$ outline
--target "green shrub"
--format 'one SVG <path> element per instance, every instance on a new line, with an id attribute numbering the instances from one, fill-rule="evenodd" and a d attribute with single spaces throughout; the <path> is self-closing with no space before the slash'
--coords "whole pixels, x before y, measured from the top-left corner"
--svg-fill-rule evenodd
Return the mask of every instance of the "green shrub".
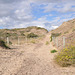
<path id="1" fill-rule="evenodd" d="M 47 33 L 48 31 L 48 30 L 44 28 L 38 27 L 36 27 L 37 30 L 42 29 L 46 31 Z"/>
<path id="2" fill-rule="evenodd" d="M 66 67 L 71 65 L 75 65 L 75 47 L 73 46 L 69 46 L 71 47 L 66 48 L 61 51 L 60 52 L 55 58 L 56 63 L 63 67 Z"/>
<path id="3" fill-rule="evenodd" d="M 12 45 L 12 43 L 13 42 L 9 41 L 9 44 Z M 7 44 L 7 41 L 4 43 Z"/>
<path id="4" fill-rule="evenodd" d="M 10 40 L 9 42 L 10 46 L 12 43 Z"/>
<path id="5" fill-rule="evenodd" d="M 0 46 L 3 48 L 10 49 L 3 40 L 0 40 Z"/>
<path id="6" fill-rule="evenodd" d="M 53 37 L 57 37 L 61 35 L 61 33 L 51 33 L 52 38 Z"/>
<path id="7" fill-rule="evenodd" d="M 35 38 L 39 36 L 33 33 L 31 33 L 27 35 L 27 38 Z"/>
<path id="8" fill-rule="evenodd" d="M 54 53 L 57 52 L 55 49 L 50 51 L 52 52 L 50 53 Z"/>
<path id="9" fill-rule="evenodd" d="M 9 33 L 4 34 L 7 36 L 5 37 L 8 37 L 12 35 Z"/>
<path id="10" fill-rule="evenodd" d="M 11 36 L 18 36 L 18 34 L 16 33 L 11 33 Z"/>
<path id="11" fill-rule="evenodd" d="M 20 34 L 23 36 L 25 36 L 25 34 L 23 33 Z"/>
<path id="12" fill-rule="evenodd" d="M 50 42 L 52 42 L 52 35 L 50 38 Z"/>
<path id="13" fill-rule="evenodd" d="M 20 31 L 20 34 L 23 36 L 25 36 L 24 31 Z"/>

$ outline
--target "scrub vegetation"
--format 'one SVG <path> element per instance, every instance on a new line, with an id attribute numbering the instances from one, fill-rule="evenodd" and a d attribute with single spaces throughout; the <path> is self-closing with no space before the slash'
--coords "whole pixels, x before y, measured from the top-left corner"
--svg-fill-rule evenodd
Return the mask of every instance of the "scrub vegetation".
<path id="1" fill-rule="evenodd" d="M 64 49 L 60 51 L 56 57 L 55 58 L 56 63 L 63 67 L 67 67 L 73 65 L 71 66 L 75 66 L 75 46 L 71 46 L 69 47 Z"/>

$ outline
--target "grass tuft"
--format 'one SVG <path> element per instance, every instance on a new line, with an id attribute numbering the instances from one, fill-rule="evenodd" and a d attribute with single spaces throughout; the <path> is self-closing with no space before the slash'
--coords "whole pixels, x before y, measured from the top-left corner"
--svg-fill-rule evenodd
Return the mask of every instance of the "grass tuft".
<path id="1" fill-rule="evenodd" d="M 50 38 L 50 42 L 52 42 L 52 35 Z"/>
<path id="2" fill-rule="evenodd" d="M 50 42 L 46 41 L 46 45 L 49 45 L 49 43 Z"/>
<path id="3" fill-rule="evenodd" d="M 35 44 L 36 43 L 35 40 L 32 40 L 31 43 Z"/>

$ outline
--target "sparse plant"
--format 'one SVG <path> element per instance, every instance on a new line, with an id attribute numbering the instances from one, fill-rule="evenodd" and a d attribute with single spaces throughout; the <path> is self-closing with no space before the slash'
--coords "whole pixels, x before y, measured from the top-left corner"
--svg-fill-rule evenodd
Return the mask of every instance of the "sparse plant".
<path id="1" fill-rule="evenodd" d="M 53 37 L 57 37 L 61 35 L 61 33 L 52 33 L 51 36 Z"/>
<path id="2" fill-rule="evenodd" d="M 35 38 L 39 36 L 33 33 L 31 33 L 27 35 L 27 38 Z"/>
<path id="3" fill-rule="evenodd" d="M 50 38 L 50 42 L 52 42 L 52 35 Z"/>
<path id="4" fill-rule="evenodd" d="M 31 43 L 35 44 L 36 43 L 35 40 L 32 40 Z"/>
<path id="5" fill-rule="evenodd" d="M 21 35 L 24 36 L 25 36 L 24 31 L 20 31 Z"/>
<path id="6" fill-rule="evenodd" d="M 16 33 L 12 33 L 11 36 L 18 36 L 18 34 Z"/>
<path id="7" fill-rule="evenodd" d="M 75 30 L 74 28 L 72 31 L 73 33 Z"/>
<path id="8" fill-rule="evenodd" d="M 5 37 L 10 37 L 12 35 L 9 33 L 4 34 L 7 36 Z"/>
<path id="9" fill-rule="evenodd" d="M 12 43 L 10 40 L 9 42 L 10 46 Z"/>
<path id="10" fill-rule="evenodd" d="M 50 42 L 46 41 L 46 45 L 49 45 L 49 43 Z"/>
<path id="11" fill-rule="evenodd" d="M 51 50 L 51 53 L 56 53 L 58 51 L 54 49 L 55 50 Z"/>
<path id="12" fill-rule="evenodd" d="M 67 31 L 65 32 L 63 33 L 65 34 L 70 33 Z"/>
<path id="13" fill-rule="evenodd" d="M 23 36 L 25 36 L 25 34 L 23 33 L 20 34 Z"/>

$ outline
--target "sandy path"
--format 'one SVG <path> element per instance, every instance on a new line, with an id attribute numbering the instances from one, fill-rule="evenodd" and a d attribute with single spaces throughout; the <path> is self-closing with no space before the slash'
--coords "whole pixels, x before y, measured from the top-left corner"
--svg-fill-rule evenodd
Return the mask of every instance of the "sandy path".
<path id="1" fill-rule="evenodd" d="M 26 44 L 22 46 L 18 46 L 14 47 L 18 49 L 8 50 L 3 51 L 5 50 L 0 50 L 0 75 L 60 75 L 58 74 L 63 75 L 75 75 L 75 68 L 73 67 L 64 68 L 58 67 L 53 61 L 53 57 L 54 59 L 55 54 L 50 53 L 50 50 L 54 49 L 54 48 L 51 43 L 49 45 L 45 45 L 46 41 L 49 41 L 49 36 L 50 38 L 49 34 L 48 34 L 45 39 L 41 42 L 37 44 Z"/>

